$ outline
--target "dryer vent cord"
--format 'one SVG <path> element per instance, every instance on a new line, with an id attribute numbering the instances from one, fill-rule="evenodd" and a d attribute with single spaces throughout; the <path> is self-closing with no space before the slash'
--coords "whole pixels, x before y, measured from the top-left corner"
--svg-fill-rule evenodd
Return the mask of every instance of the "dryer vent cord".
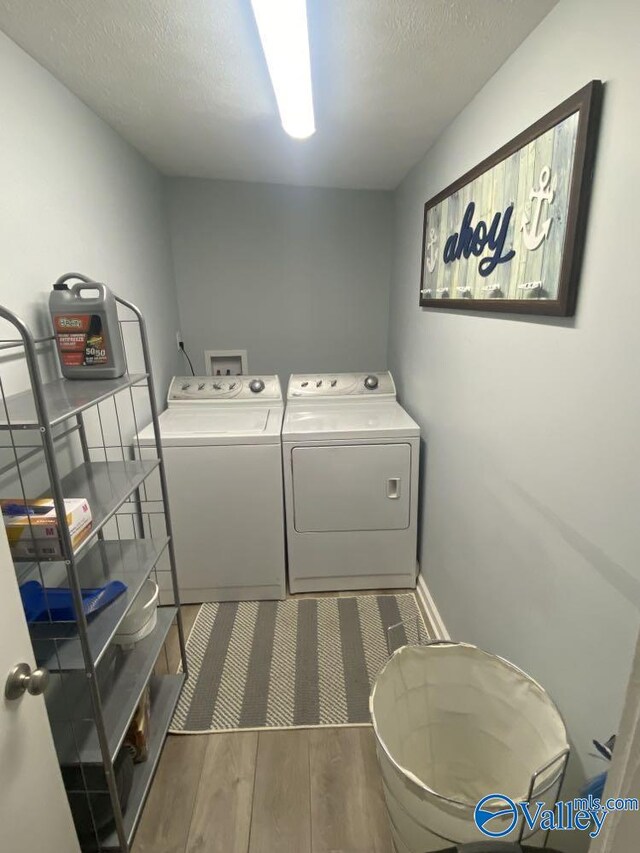
<path id="1" fill-rule="evenodd" d="M 195 377 L 195 372 L 190 358 L 185 349 L 184 342 L 180 340 L 179 347 L 186 359 L 188 363 L 191 370 L 191 374 Z"/>

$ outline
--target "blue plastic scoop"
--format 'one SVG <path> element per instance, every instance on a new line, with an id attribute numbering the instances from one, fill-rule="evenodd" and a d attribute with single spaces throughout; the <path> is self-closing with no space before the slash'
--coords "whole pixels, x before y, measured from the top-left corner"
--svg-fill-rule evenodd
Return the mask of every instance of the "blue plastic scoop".
<path id="1" fill-rule="evenodd" d="M 67 588 L 45 588 L 36 580 L 26 582 L 20 586 L 21 598 L 28 623 L 41 622 L 73 622 L 77 620 L 72 598 L 71 590 Z M 127 585 L 123 582 L 115 580 L 100 588 L 82 589 L 83 610 L 87 618 L 92 617 L 126 591 Z"/>

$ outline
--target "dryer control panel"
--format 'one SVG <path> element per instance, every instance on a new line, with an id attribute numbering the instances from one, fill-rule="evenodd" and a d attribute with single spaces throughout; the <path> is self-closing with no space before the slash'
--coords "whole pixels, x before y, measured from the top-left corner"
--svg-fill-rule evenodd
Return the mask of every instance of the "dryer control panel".
<path id="1" fill-rule="evenodd" d="M 167 402 L 168 406 L 172 406 L 192 403 L 239 402 L 253 403 L 282 401 L 282 395 L 278 376 L 243 376 L 177 376 L 173 378 L 169 387 Z"/>
<path id="2" fill-rule="evenodd" d="M 395 384 L 389 371 L 384 372 L 319 374 L 293 374 L 289 380 L 287 392 L 287 400 L 310 400 L 314 399 L 323 400 L 335 398 L 344 398 L 348 400 L 361 399 L 396 399 L 396 393 Z"/>

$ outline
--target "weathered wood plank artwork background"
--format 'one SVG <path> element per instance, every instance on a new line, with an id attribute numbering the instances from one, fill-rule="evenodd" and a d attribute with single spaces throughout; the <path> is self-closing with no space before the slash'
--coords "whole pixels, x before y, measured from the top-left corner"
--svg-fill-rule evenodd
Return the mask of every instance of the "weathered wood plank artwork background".
<path id="1" fill-rule="evenodd" d="M 576 112 L 426 212 L 423 297 L 443 299 L 557 299 L 567 213 L 579 116 Z M 470 253 L 467 259 L 464 251 L 470 232 Z"/>
<path id="2" fill-rule="evenodd" d="M 420 306 L 426 308 L 491 311 L 570 316 L 575 312 L 594 170 L 603 88 L 602 81 L 593 80 L 426 203 L 424 209 L 420 294 Z"/>

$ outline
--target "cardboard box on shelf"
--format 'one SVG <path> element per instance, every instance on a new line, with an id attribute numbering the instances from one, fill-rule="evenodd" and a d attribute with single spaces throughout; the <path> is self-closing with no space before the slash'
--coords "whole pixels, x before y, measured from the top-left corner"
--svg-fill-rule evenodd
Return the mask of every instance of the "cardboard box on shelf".
<path id="1" fill-rule="evenodd" d="M 41 559 L 49 559 L 62 556 L 62 544 L 59 524 L 53 500 L 49 498 L 30 500 L 10 498 L 0 500 L 0 506 L 11 551 L 14 557 Z M 91 511 L 87 500 L 83 498 L 65 499 L 65 515 L 74 551 L 78 547 L 90 532 L 92 524 Z"/>

